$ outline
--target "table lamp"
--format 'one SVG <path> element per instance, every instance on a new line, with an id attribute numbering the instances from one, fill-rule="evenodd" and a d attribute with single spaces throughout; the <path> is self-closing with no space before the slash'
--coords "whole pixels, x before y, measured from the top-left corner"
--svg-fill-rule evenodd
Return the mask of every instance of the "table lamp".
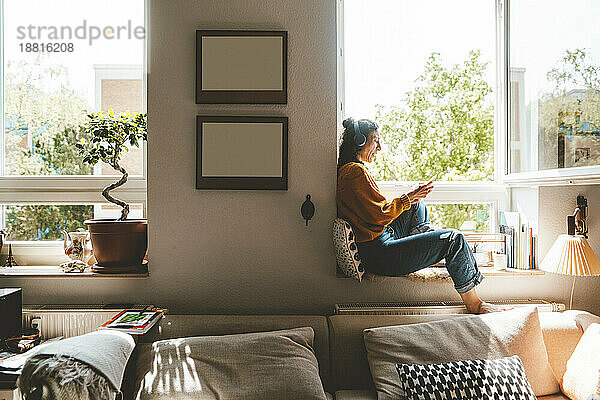
<path id="1" fill-rule="evenodd" d="M 588 233 L 586 221 L 587 213 L 587 199 L 581 195 L 577 197 L 577 207 L 574 212 L 574 214 L 567 217 L 568 234 L 559 235 L 551 248 L 546 255 L 539 267 L 542 270 L 553 273 L 573 276 L 573 281 L 571 291 L 569 309 L 572 309 L 573 296 L 576 276 L 596 276 L 600 275 L 600 261 L 587 241 Z"/>

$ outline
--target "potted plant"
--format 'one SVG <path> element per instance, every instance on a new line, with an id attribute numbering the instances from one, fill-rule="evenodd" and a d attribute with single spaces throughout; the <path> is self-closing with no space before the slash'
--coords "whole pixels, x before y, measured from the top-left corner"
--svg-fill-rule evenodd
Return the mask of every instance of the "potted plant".
<path id="1" fill-rule="evenodd" d="M 147 250 L 147 221 L 127 219 L 130 207 L 126 202 L 111 195 L 110 191 L 124 185 L 128 178 L 128 173 L 120 164 L 122 154 L 128 151 L 129 146 L 139 147 L 140 143 L 147 140 L 147 125 L 146 114 L 130 113 L 123 113 L 116 115 L 111 108 L 106 115 L 101 112 L 89 114 L 87 123 L 83 127 L 87 140 L 83 139 L 76 145 L 83 157 L 83 162 L 94 165 L 101 161 L 109 165 L 116 171 L 122 174 L 119 180 L 105 187 L 102 191 L 103 197 L 108 201 L 121 207 L 121 216 L 117 219 L 99 219 L 87 220 L 83 223 L 88 227 L 95 258 L 97 262 L 92 268 L 93 272 L 116 273 L 135 272 L 143 269 L 143 260 Z"/>

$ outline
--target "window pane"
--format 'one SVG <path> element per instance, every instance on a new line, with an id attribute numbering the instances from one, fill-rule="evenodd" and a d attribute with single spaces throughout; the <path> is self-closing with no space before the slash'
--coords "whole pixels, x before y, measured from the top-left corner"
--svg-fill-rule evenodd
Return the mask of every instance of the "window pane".
<path id="1" fill-rule="evenodd" d="M 14 206 L 5 206 L 6 227 L 9 235 L 8 240 L 24 241 L 57 240 L 62 239 L 61 230 L 74 231 L 80 228 L 87 229 L 83 224 L 84 220 L 93 218 L 93 212 L 94 206 L 90 205 L 26 205 Z"/>
<path id="2" fill-rule="evenodd" d="M 585 0 L 528 0 L 530 1 L 510 1 L 510 137 L 509 166 L 512 173 L 561 168 L 600 165 L 600 32 L 597 28 L 600 15 L 600 2 Z"/>
<path id="3" fill-rule="evenodd" d="M 99 204 L 95 205 L 10 205 L 4 206 L 4 217 L 8 234 L 8 240 L 15 241 L 40 241 L 63 240 L 61 230 L 74 231 L 79 229 L 88 230 L 83 221 L 88 219 L 99 218 L 116 218 L 120 216 L 120 208 L 109 204 Z M 141 204 L 131 204 L 130 209 L 129 219 L 143 218 L 143 208 Z"/>
<path id="4" fill-rule="evenodd" d="M 495 0 L 349 0 L 344 3 L 344 44 L 345 94 L 344 113 L 346 117 L 375 119 L 378 124 L 383 150 L 379 152 L 371 169 L 377 180 L 420 180 L 455 181 L 494 180 L 494 122 L 493 93 L 495 78 L 494 56 L 495 52 Z"/>
<path id="5" fill-rule="evenodd" d="M 81 1 L 63 0 L 4 0 L 4 36 L 5 130 L 4 134 L 5 148 L 4 161 L 5 175 L 113 175 L 118 174 L 108 166 L 98 165 L 94 168 L 82 162 L 74 146 L 84 134 L 79 130 L 88 112 L 113 110 L 118 113 L 123 111 L 140 112 L 144 111 L 142 81 L 144 22 L 144 0 L 85 0 Z M 143 170 L 143 149 L 133 148 L 123 156 L 122 164 L 131 175 L 141 175 Z"/>
<path id="6" fill-rule="evenodd" d="M 465 232 L 490 232 L 490 226 L 491 204 L 482 204 L 428 203 L 427 206 L 432 224 L 438 229 L 448 228 L 455 229 L 459 229 Z"/>

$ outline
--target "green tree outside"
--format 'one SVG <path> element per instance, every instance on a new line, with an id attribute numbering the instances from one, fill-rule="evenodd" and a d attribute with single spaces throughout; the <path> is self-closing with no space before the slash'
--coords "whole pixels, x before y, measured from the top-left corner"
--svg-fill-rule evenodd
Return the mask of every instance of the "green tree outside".
<path id="1" fill-rule="evenodd" d="M 45 63 L 41 56 L 32 63 L 22 61 L 7 63 L 5 78 L 5 99 L 6 129 L 5 133 L 7 153 L 6 162 L 6 175 L 88 175 L 93 173 L 93 168 L 82 161 L 75 146 L 85 134 L 79 127 L 85 120 L 89 105 L 70 85 L 66 68 Z M 31 137 L 31 146 L 20 146 L 27 134 Z"/>
<path id="2" fill-rule="evenodd" d="M 432 222 L 440 228 L 451 228 L 458 229 L 466 221 L 476 221 L 476 232 L 489 232 L 491 227 L 489 218 L 490 214 L 490 209 L 489 205 L 481 204 L 465 204 L 457 203 L 455 204 L 428 204 L 427 206 Z"/>
<path id="3" fill-rule="evenodd" d="M 415 81 L 413 89 L 407 92 L 401 105 L 377 107 L 376 119 L 384 148 L 379 152 L 372 169 L 375 180 L 390 181 L 425 181 L 431 179 L 439 181 L 489 181 L 494 179 L 494 112 L 491 86 L 485 81 L 485 71 L 488 63 L 481 60 L 481 52 L 474 49 L 463 63 L 446 67 L 438 53 L 432 53 L 425 63 L 423 72 Z M 487 205 L 467 204 L 433 204 L 429 206 L 432 220 L 437 226 L 447 228 L 458 228 L 467 220 L 477 221 L 477 230 L 489 230 L 489 210 Z"/>
<path id="4" fill-rule="evenodd" d="M 491 95 L 492 89 L 484 78 L 487 62 L 482 62 L 480 51 L 471 51 L 467 60 L 460 64 L 449 67 L 444 65 L 439 54 L 432 53 L 425 64 L 423 73 L 416 79 L 414 88 L 406 93 L 402 104 L 388 107 L 378 105 L 376 119 L 380 127 L 379 132 L 386 146 L 375 161 L 375 179 L 382 180 L 416 181 L 430 179 L 441 181 L 472 181 L 493 180 L 494 168 L 494 112 Z"/>
<path id="5" fill-rule="evenodd" d="M 83 138 L 87 138 L 86 133 L 79 127 L 85 119 L 89 104 L 70 86 L 66 67 L 49 65 L 40 57 L 34 62 L 8 62 L 5 77 L 5 130 L 6 175 L 88 175 L 93 173 L 93 167 L 84 163 L 75 146 Z M 60 229 L 72 231 L 84 227 L 83 220 L 93 218 L 93 206 L 51 205 L 29 205 L 25 206 L 6 206 L 6 221 L 10 240 L 61 240 Z"/>
<path id="6" fill-rule="evenodd" d="M 81 229 L 85 230 L 83 223 L 86 219 L 92 219 L 94 210 L 92 205 L 25 205 L 21 206 L 6 206 L 6 219 L 8 223 L 10 240 L 55 240 L 62 239 L 61 229 L 69 232 Z"/>

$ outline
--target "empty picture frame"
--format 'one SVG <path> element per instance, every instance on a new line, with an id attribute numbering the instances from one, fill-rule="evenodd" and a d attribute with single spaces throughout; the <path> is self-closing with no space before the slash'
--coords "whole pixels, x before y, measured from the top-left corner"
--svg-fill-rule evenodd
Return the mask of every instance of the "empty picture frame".
<path id="1" fill-rule="evenodd" d="M 196 30 L 196 104 L 241 103 L 270 103 L 283 104 L 287 103 L 287 31 L 250 31 L 228 30 Z"/>
<path id="2" fill-rule="evenodd" d="M 288 158 L 288 117 L 213 116 L 197 116 L 197 158 L 196 189 L 246 190 L 287 190 Z"/>

